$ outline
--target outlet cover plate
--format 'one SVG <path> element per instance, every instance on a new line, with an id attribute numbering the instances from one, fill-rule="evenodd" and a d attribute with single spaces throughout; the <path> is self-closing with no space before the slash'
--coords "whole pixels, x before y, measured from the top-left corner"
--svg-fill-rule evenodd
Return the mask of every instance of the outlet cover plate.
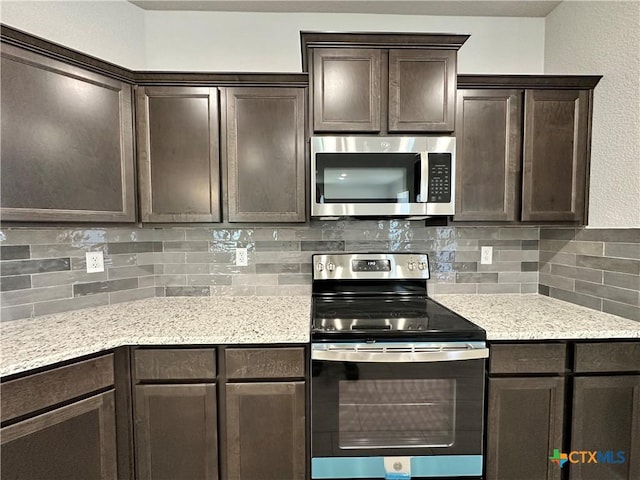
<path id="1" fill-rule="evenodd" d="M 97 252 L 86 252 L 86 269 L 87 273 L 96 273 L 104 271 L 104 260 L 102 250 Z"/>
<path id="2" fill-rule="evenodd" d="M 493 248 L 492 246 L 482 246 L 481 249 L 481 264 L 492 264 L 492 260 Z"/>
<path id="3" fill-rule="evenodd" d="M 236 248 L 236 266 L 247 266 L 248 264 L 248 259 L 247 248 Z"/>

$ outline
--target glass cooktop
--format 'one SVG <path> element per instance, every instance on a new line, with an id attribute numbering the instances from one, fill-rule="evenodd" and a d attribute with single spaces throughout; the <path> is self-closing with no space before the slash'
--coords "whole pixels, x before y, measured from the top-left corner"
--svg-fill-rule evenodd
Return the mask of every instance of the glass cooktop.
<path id="1" fill-rule="evenodd" d="M 426 296 L 391 296 L 317 297 L 313 297 L 312 310 L 312 338 L 316 340 L 321 339 L 332 340 L 350 338 L 355 339 L 384 337 L 386 341 L 394 337 L 401 339 L 420 337 L 431 340 L 447 340 L 456 339 L 479 340 L 487 339 L 483 329 Z"/>

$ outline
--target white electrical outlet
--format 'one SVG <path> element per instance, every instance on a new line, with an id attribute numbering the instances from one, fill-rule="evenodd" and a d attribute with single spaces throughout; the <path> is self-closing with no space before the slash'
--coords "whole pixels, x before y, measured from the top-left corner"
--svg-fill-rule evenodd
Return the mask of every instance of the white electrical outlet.
<path id="1" fill-rule="evenodd" d="M 87 273 L 95 273 L 104 271 L 104 260 L 102 251 L 95 252 L 86 252 L 86 269 Z"/>
<path id="2" fill-rule="evenodd" d="M 247 248 L 236 248 L 236 266 L 247 266 L 248 264 L 248 259 Z"/>
<path id="3" fill-rule="evenodd" d="M 489 246 L 482 246 L 481 249 L 481 264 L 492 264 L 492 259 L 493 247 Z"/>

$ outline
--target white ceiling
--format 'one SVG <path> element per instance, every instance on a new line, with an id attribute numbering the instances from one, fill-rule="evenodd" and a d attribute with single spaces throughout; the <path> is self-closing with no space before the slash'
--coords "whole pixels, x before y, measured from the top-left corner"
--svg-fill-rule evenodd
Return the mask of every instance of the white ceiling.
<path id="1" fill-rule="evenodd" d="M 359 13 L 382 14 L 469 16 L 516 17 L 546 17 L 561 1 L 551 0 L 502 0 L 496 1 L 474 0 L 423 0 L 413 1 L 391 0 L 374 0 L 358 1 L 326 0 L 322 1 L 308 0 L 254 0 L 250 1 L 240 0 L 128 0 L 132 3 L 146 10 L 173 10 L 247 12 L 302 12 L 325 13 Z"/>

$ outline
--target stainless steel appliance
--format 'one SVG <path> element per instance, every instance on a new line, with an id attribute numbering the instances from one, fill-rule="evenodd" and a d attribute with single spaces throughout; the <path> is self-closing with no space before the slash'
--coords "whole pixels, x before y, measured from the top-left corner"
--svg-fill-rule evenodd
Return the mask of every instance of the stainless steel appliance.
<path id="1" fill-rule="evenodd" d="M 311 440 L 312 458 L 311 473 L 312 479 L 337 479 L 481 478 L 482 468 L 485 362 L 488 355 L 484 330 L 427 297 L 428 259 L 424 254 L 381 254 L 338 254 L 313 255 L 312 321 Z"/>
<path id="2" fill-rule="evenodd" d="M 346 217 L 392 217 L 423 218 L 436 215 L 453 215 L 455 211 L 455 137 L 423 137 L 319 136 L 311 138 L 311 217 L 333 218 Z"/>

